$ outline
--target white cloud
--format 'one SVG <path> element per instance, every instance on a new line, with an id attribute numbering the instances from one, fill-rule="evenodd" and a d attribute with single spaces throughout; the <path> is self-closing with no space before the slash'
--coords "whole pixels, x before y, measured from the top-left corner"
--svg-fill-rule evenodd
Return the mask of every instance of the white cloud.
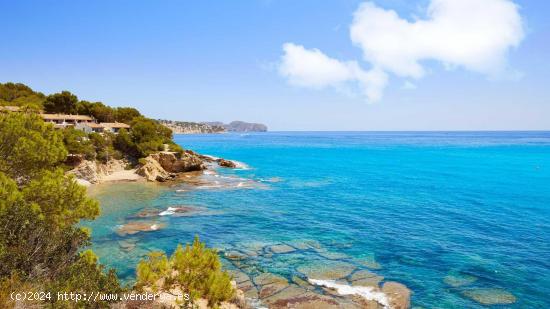
<path id="1" fill-rule="evenodd" d="M 379 70 L 365 71 L 359 67 L 358 63 L 354 61 L 343 62 L 329 57 L 317 49 L 306 49 L 302 46 L 291 43 L 285 43 L 283 46 L 284 53 L 279 67 L 279 71 L 281 75 L 286 77 L 292 85 L 315 88 L 333 87 L 337 89 L 343 90 L 348 83 L 356 84 L 363 94 L 370 100 L 375 101 L 381 99 L 381 93 L 380 89 L 385 87 L 387 81 L 387 77 L 385 73 Z"/>
<path id="2" fill-rule="evenodd" d="M 347 83 L 357 83 L 368 100 L 373 101 L 380 99 L 388 79 L 387 73 L 392 73 L 400 77 L 421 78 L 427 73 L 422 61 L 433 60 L 441 63 L 447 69 L 462 68 L 494 77 L 505 73 L 507 69 L 506 59 L 509 50 L 519 45 L 524 36 L 523 22 L 517 5 L 509 0 L 431 0 L 426 12 L 426 18 L 409 21 L 399 16 L 395 11 L 383 9 L 370 2 L 362 3 L 354 14 L 353 22 L 350 27 L 350 37 L 353 43 L 363 50 L 363 60 L 373 68 L 368 71 L 363 70 L 356 61 L 340 61 L 329 57 L 317 49 L 306 49 L 299 45 L 287 43 L 283 46 L 284 52 L 280 66 L 280 71 L 293 85 L 318 88 L 330 86 L 339 87 Z"/>

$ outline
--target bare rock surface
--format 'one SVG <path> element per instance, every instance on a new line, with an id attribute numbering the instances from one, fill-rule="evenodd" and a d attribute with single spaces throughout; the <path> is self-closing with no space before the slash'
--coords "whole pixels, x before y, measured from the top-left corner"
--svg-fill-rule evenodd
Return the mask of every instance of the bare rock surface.
<path id="1" fill-rule="evenodd" d="M 219 166 L 223 167 L 232 168 L 236 168 L 237 166 L 238 165 L 234 162 L 229 160 L 223 159 L 218 159 L 217 162 Z"/>
<path id="2" fill-rule="evenodd" d="M 146 178 L 147 181 L 167 180 L 171 177 L 170 173 L 169 173 L 162 167 L 160 163 L 151 156 L 149 156 L 140 161 L 143 164 L 138 169 L 136 173 Z"/>
<path id="3" fill-rule="evenodd" d="M 410 308 L 410 297 L 411 291 L 404 285 L 400 283 L 396 282 L 389 281 L 384 283 L 382 287 L 382 292 L 386 294 L 389 300 L 390 307 L 393 309 L 406 309 Z"/>
<path id="4" fill-rule="evenodd" d="M 204 170 L 205 166 L 202 159 L 194 151 L 187 150 L 179 155 L 176 153 L 163 151 L 150 155 L 150 157 L 157 161 L 161 166 L 164 170 L 170 173 L 180 173 L 184 172 Z"/>

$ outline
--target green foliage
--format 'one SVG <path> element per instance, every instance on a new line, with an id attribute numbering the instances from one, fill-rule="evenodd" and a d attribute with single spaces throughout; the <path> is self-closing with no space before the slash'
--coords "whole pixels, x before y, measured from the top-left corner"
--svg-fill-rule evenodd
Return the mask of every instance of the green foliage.
<path id="1" fill-rule="evenodd" d="M 57 93 L 47 96 L 45 101 L 44 101 L 43 105 L 45 112 L 50 113 L 77 114 L 78 111 L 77 106 L 79 102 L 77 96 L 68 91 L 62 91 L 61 93 Z"/>
<path id="2" fill-rule="evenodd" d="M 145 157 L 152 153 L 164 150 L 164 144 L 173 144 L 172 137 L 172 131 L 154 120 L 142 117 L 138 117 L 133 120 L 131 124 L 130 134 L 139 157 Z"/>
<path id="3" fill-rule="evenodd" d="M 140 117 L 142 116 L 138 110 L 134 108 L 128 107 L 120 107 L 116 109 L 115 114 L 115 118 L 117 122 L 128 123 L 129 123 L 135 118 Z"/>
<path id="4" fill-rule="evenodd" d="M 52 294 L 76 292 L 84 294 L 99 291 L 110 294 L 123 292 L 124 291 L 120 286 L 115 271 L 111 269 L 106 274 L 103 266 L 99 264 L 97 256 L 90 250 L 85 250 L 78 256 L 76 261 L 63 272 L 59 279 L 48 284 L 45 290 L 52 291 Z M 51 299 L 52 305 L 57 308 L 71 308 L 72 303 L 60 300 L 55 297 Z M 109 302 L 105 301 L 95 301 L 92 306 L 95 308 L 109 308 Z M 81 307 L 86 307 L 86 304 Z"/>
<path id="5" fill-rule="evenodd" d="M 100 102 L 94 102 L 94 103 L 86 101 L 80 101 L 77 105 L 77 113 L 79 114 L 92 116 L 97 120 L 101 122 L 113 122 L 115 119 L 115 112 L 113 108 L 107 106 Z"/>
<path id="6" fill-rule="evenodd" d="M 80 101 L 77 105 L 77 110 L 78 114 L 89 115 L 101 122 L 115 122 L 130 123 L 134 118 L 142 116 L 137 109 L 129 107 L 123 107 L 113 108 L 106 105 L 100 102 L 96 102 Z"/>
<path id="7" fill-rule="evenodd" d="M 34 109 L 41 109 L 45 98 L 44 94 L 34 91 L 29 87 L 23 84 L 17 83 L 6 83 L 4 84 L 0 83 L 0 105 L 4 105 L 17 106 L 24 107 L 22 106 L 30 107 Z"/>
<path id="8" fill-rule="evenodd" d="M 113 144 L 114 148 L 129 156 L 134 157 L 139 157 L 139 153 L 135 144 L 131 136 L 126 129 L 120 129 L 114 140 Z"/>
<path id="9" fill-rule="evenodd" d="M 38 216 L 45 223 L 57 229 L 62 229 L 76 224 L 82 219 L 93 219 L 99 215 L 99 206 L 98 202 L 87 197 L 86 188 L 77 184 L 72 176 L 65 176 L 62 169 L 58 169 L 54 171 L 44 171 L 23 188 L 22 192 L 24 197 L 27 202 L 32 203 L 33 209 L 39 209 Z"/>
<path id="10" fill-rule="evenodd" d="M 3 188 L 0 192 L 1 205 L 0 220 L 0 246 L 2 250 L 0 257 L 0 277 L 9 275 L 13 270 L 32 278 L 51 278 L 55 276 L 73 261 L 78 250 L 82 246 L 87 245 L 89 236 L 87 232 L 74 226 L 82 219 L 94 219 L 99 213 L 99 207 L 97 201 L 87 198 L 85 188 L 76 184 L 72 178 L 64 176 L 61 170 L 51 171 L 46 171 L 19 189 L 14 181 L 0 172 L 0 184 Z"/>
<path id="11" fill-rule="evenodd" d="M 68 127 L 62 130 L 63 136 L 63 141 L 65 146 L 67 150 L 70 154 L 76 154 L 83 155 L 87 160 L 92 160 L 96 157 L 96 153 L 95 148 L 91 141 L 88 137 L 86 133 L 80 130 L 77 130 L 72 127 Z"/>
<path id="12" fill-rule="evenodd" d="M 112 107 L 107 106 L 100 102 L 96 102 L 91 104 L 89 115 L 93 116 L 96 119 L 101 122 L 114 122 L 115 120 L 115 111 Z"/>
<path id="13" fill-rule="evenodd" d="M 79 251 L 89 244 L 89 231 L 78 227 L 79 221 L 94 218 L 99 214 L 98 202 L 87 197 L 85 188 L 77 184 L 73 178 L 65 175 L 59 166 L 66 156 L 67 152 L 63 144 L 63 134 L 43 122 L 40 117 L 32 113 L 5 113 L 0 116 L 0 204 L 0 283 L 1 289 L 8 288 L 12 291 L 22 287 L 31 291 L 43 291 L 50 288 L 62 291 L 111 291 L 119 289 L 118 281 L 113 271 L 106 273 L 89 252 L 80 256 Z M 9 304 L 9 300 L 4 293 L 0 293 L 0 305 Z M 54 305 L 62 308 L 63 303 Z"/>
<path id="14" fill-rule="evenodd" d="M 171 267 L 167 258 L 164 252 L 155 251 L 148 254 L 147 260 L 141 260 L 138 264 L 136 270 L 136 287 L 140 289 L 144 287 L 149 287 L 156 292 L 158 288 L 157 282 L 161 279 L 168 278 Z"/>
<path id="15" fill-rule="evenodd" d="M 55 130 L 52 125 L 44 123 L 38 115 L 31 113 L 4 113 L 0 115 L 0 150 L 0 171 L 21 183 L 27 181 L 43 169 L 51 169 L 66 158 L 67 152 L 63 144 L 63 138 L 61 132 Z"/>
<path id="16" fill-rule="evenodd" d="M 192 245 L 187 244 L 184 249 L 180 244 L 170 258 L 169 263 L 167 263 L 167 256 L 162 252 L 155 252 L 149 255 L 147 260 L 140 261 L 137 268 L 137 282 L 136 287 L 141 288 L 148 287 L 153 289 L 178 287 L 185 293 L 189 294 L 192 300 L 203 298 L 208 300 L 209 306 L 214 307 L 218 306 L 221 302 L 229 300 L 234 297 L 235 291 L 231 284 L 231 278 L 228 273 L 222 270 L 219 258 L 215 250 L 206 248 L 204 243 L 201 243 L 197 235 Z M 158 286 L 159 282 L 163 283 L 162 287 Z"/>
<path id="17" fill-rule="evenodd" d="M 122 159 L 122 154 L 118 150 L 114 148 L 113 142 L 117 136 L 111 133 L 105 133 L 101 134 L 97 133 L 90 133 L 89 138 L 95 150 L 96 154 L 96 159 L 101 162 L 105 163 L 111 159 Z"/>

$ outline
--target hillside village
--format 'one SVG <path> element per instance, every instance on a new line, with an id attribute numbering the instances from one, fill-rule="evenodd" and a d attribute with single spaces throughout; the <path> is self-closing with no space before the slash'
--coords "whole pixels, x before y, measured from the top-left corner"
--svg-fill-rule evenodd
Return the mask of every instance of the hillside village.
<path id="1" fill-rule="evenodd" d="M 45 122 L 54 124 L 54 128 L 59 129 L 64 129 L 68 127 L 72 127 L 78 130 L 80 130 L 86 133 L 103 133 L 107 132 L 116 134 L 122 129 L 131 129 L 129 124 L 118 122 L 98 122 L 93 116 L 83 115 L 61 114 L 51 114 L 40 112 L 39 114 Z M 19 112 L 23 110 L 20 107 L 16 106 L 0 106 L 0 112 Z"/>

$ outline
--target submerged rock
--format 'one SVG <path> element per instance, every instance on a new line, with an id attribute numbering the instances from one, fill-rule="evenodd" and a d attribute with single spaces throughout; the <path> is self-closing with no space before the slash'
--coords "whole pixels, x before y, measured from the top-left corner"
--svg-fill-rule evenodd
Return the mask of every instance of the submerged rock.
<path id="1" fill-rule="evenodd" d="M 288 284 L 288 283 L 287 279 L 278 275 L 270 273 L 261 273 L 261 274 L 255 277 L 254 278 L 254 283 L 257 285 L 261 286 L 276 283 L 283 283 Z"/>
<path id="2" fill-rule="evenodd" d="M 200 209 L 195 207 L 189 206 L 170 206 L 165 210 L 161 212 L 159 212 L 158 216 L 172 216 L 170 215 L 179 216 L 185 216 L 189 215 L 194 214 L 200 211 Z"/>
<path id="3" fill-rule="evenodd" d="M 358 286 L 371 287 L 378 288 L 380 282 L 385 278 L 382 276 L 380 276 L 367 270 L 361 270 L 352 274 L 351 278 L 350 276 L 351 284 L 354 286 Z"/>
<path id="4" fill-rule="evenodd" d="M 350 278 L 351 281 L 359 280 L 364 279 L 371 278 L 379 276 L 378 275 L 368 270 L 359 270 L 355 272 L 354 272 Z"/>
<path id="5" fill-rule="evenodd" d="M 351 282 L 352 286 L 356 286 L 371 287 L 377 288 L 379 287 L 379 283 L 385 278 L 381 276 L 374 276 L 376 277 L 365 278 L 356 280 Z"/>
<path id="6" fill-rule="evenodd" d="M 333 260 L 337 260 L 349 258 L 349 256 L 343 253 L 335 252 L 327 252 L 329 251 L 324 252 L 320 251 L 322 252 L 319 252 L 319 255 L 325 258 Z"/>
<path id="7" fill-rule="evenodd" d="M 471 289 L 463 291 L 462 294 L 467 297 L 475 301 L 484 305 L 492 305 L 507 304 L 511 304 L 516 302 L 516 297 L 509 292 L 501 289 L 485 288 L 481 288 L 479 289 Z"/>
<path id="8" fill-rule="evenodd" d="M 356 260 L 357 262 L 358 263 L 368 268 L 375 270 L 382 269 L 382 266 L 375 260 L 374 256 L 368 256 Z"/>
<path id="9" fill-rule="evenodd" d="M 232 260 L 237 261 L 246 259 L 247 257 L 246 255 L 240 252 L 236 251 L 227 251 L 224 253 L 224 257 L 230 260 Z"/>
<path id="10" fill-rule="evenodd" d="M 263 273 L 253 278 L 254 283 L 259 287 L 259 298 L 262 299 L 273 295 L 284 289 L 289 286 L 288 281 L 283 277 L 270 273 Z"/>
<path id="11" fill-rule="evenodd" d="M 134 222 L 129 222 L 125 224 L 118 228 L 116 232 L 121 236 L 131 235 L 136 234 L 140 232 L 149 232 L 158 230 L 164 228 L 166 225 L 163 223 L 154 222 L 146 221 L 132 221 Z"/>
<path id="12" fill-rule="evenodd" d="M 318 294 L 311 292 L 305 292 L 307 293 L 300 294 L 296 296 L 284 299 L 279 299 L 269 304 L 269 308 L 284 308 L 307 309 L 341 309 L 342 307 L 340 303 L 336 300 L 334 298 Z"/>
<path id="13" fill-rule="evenodd" d="M 327 261 L 325 262 L 319 262 L 312 264 L 304 266 L 298 267 L 298 271 L 303 274 L 309 279 L 332 280 L 341 279 L 346 277 L 355 270 L 355 266 L 345 262 L 337 261 Z"/>
<path id="14" fill-rule="evenodd" d="M 459 287 L 467 285 L 474 283 L 477 279 L 476 277 L 464 274 L 456 273 L 458 274 L 451 274 L 446 276 L 443 281 L 448 285 L 454 287 Z"/>
<path id="15" fill-rule="evenodd" d="M 297 249 L 285 244 L 281 244 L 279 245 L 274 245 L 270 247 L 271 252 L 275 253 L 276 254 L 281 254 L 293 252 Z"/>
<path id="16" fill-rule="evenodd" d="M 159 215 L 160 211 L 157 209 L 142 209 L 141 211 L 130 217 L 135 218 L 147 218 L 156 217 Z"/>
<path id="17" fill-rule="evenodd" d="M 305 240 L 301 241 L 296 241 L 291 243 L 292 246 L 300 250 L 306 250 L 313 249 L 317 250 L 321 249 L 321 245 L 318 241 L 312 240 Z"/>
<path id="18" fill-rule="evenodd" d="M 314 290 L 315 288 L 315 287 L 305 280 L 297 276 L 293 276 L 291 279 L 293 283 L 307 290 Z"/>
<path id="19" fill-rule="evenodd" d="M 135 249 L 137 243 L 137 239 L 126 239 L 128 240 L 124 240 L 118 241 L 119 246 L 123 251 L 128 252 L 129 252 Z"/>
<path id="20" fill-rule="evenodd" d="M 276 302 L 294 298 L 304 294 L 308 291 L 305 289 L 295 285 L 291 285 L 270 296 L 262 299 L 262 302 L 269 305 Z"/>

